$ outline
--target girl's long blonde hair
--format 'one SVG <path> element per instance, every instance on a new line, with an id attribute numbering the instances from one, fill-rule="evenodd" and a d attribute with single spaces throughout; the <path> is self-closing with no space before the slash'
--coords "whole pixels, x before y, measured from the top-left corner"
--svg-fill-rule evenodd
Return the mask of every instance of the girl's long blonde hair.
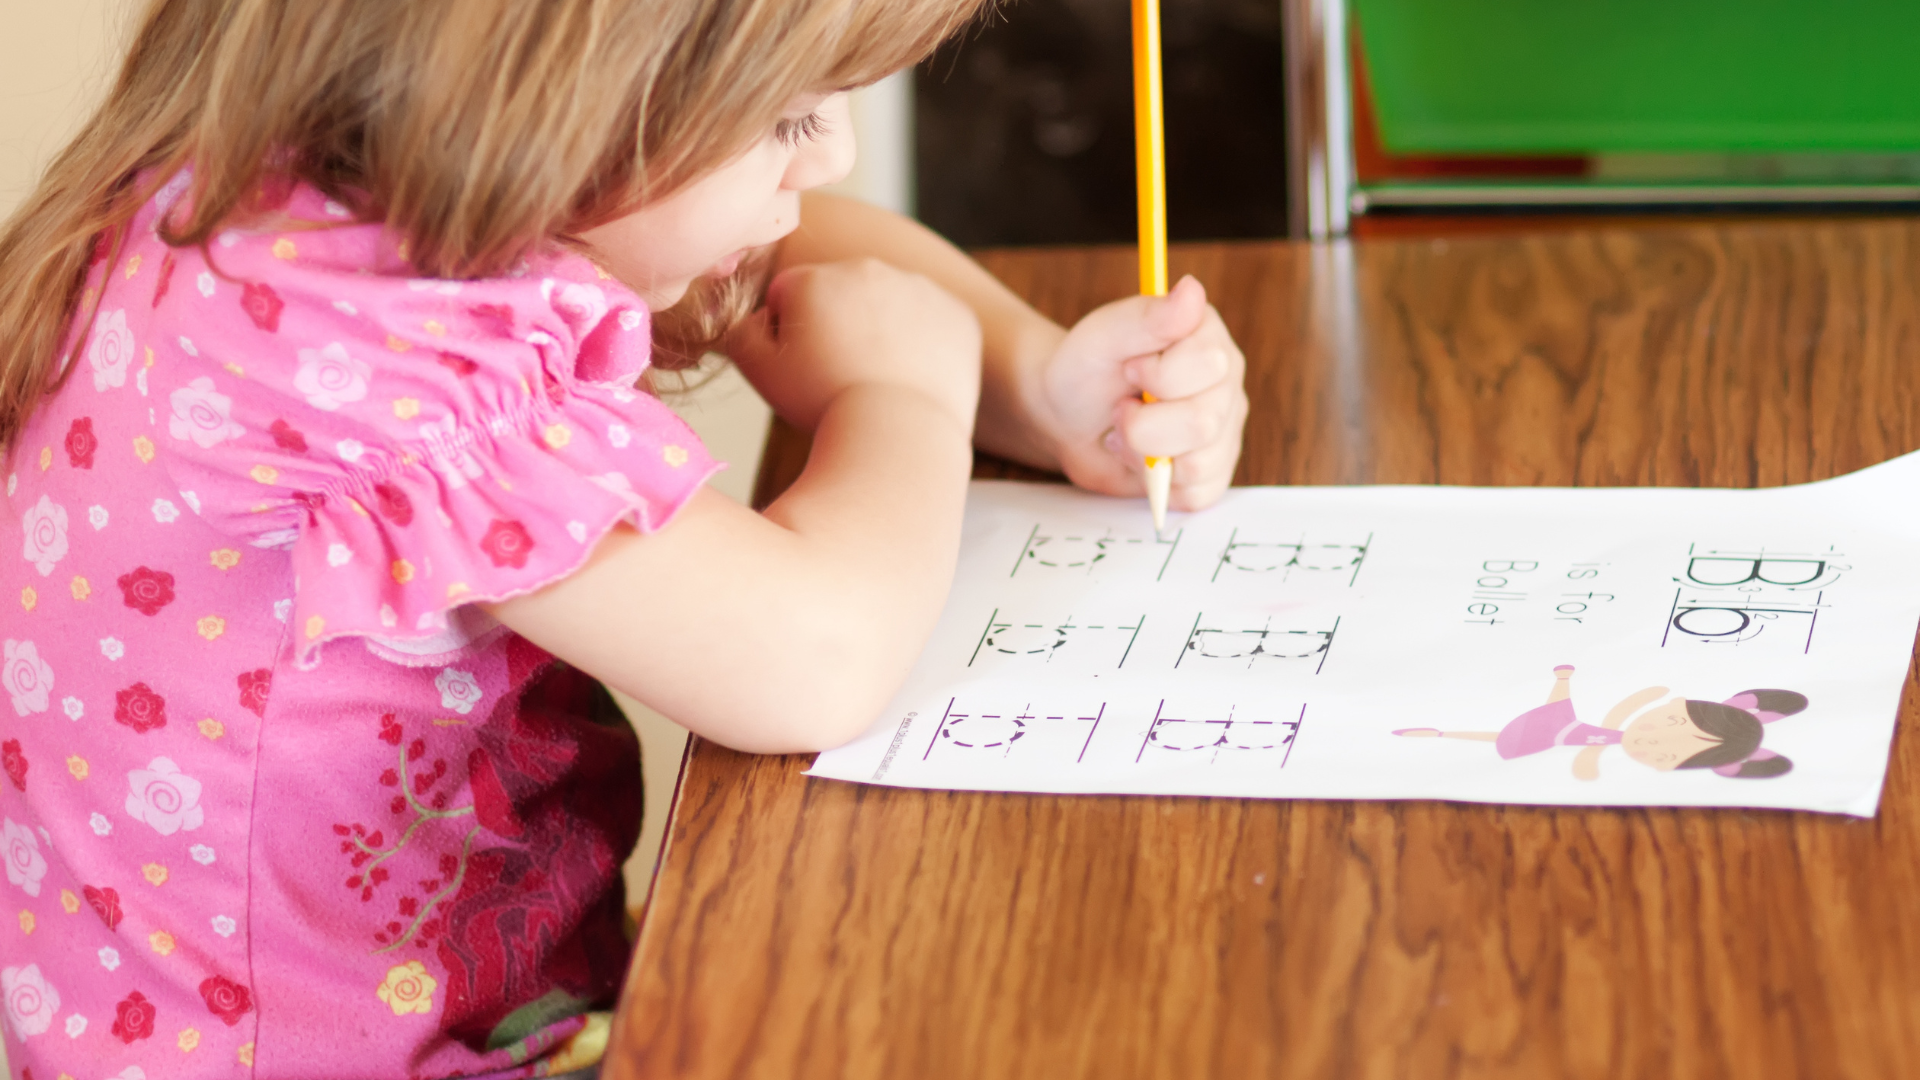
<path id="1" fill-rule="evenodd" d="M 85 345 L 81 292 L 97 248 L 113 257 L 123 225 L 168 177 L 192 167 L 190 211 L 165 223 L 161 237 L 171 245 L 203 245 L 226 223 L 256 210 L 264 186 L 303 179 L 406 239 L 415 269 L 425 276 L 467 278 L 496 275 L 551 238 L 567 236 L 680 187 L 764 135 L 790 99 L 803 91 L 863 84 L 922 58 L 991 0 L 151 0 L 109 97 L 0 231 L 0 443 L 9 443 Z"/>

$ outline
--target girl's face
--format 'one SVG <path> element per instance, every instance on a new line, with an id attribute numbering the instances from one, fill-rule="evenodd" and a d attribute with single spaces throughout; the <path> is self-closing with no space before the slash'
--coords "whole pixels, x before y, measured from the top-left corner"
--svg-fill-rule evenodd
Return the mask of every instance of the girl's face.
<path id="1" fill-rule="evenodd" d="M 698 277 L 730 275 L 750 250 L 776 242 L 794 230 L 799 221 L 799 193 L 845 178 L 854 163 L 855 149 L 846 92 L 804 94 L 792 101 L 775 127 L 733 159 L 664 198 L 644 205 L 634 212 L 586 231 L 583 235 L 599 260 L 658 312 L 677 302 Z"/>
<path id="2" fill-rule="evenodd" d="M 1703 750 L 1719 745 L 1719 741 L 1705 735 L 1693 722 L 1686 709 L 1686 699 L 1677 697 L 1643 712 L 1630 723 L 1623 734 L 1621 746 L 1632 759 L 1660 771 L 1670 771 Z"/>

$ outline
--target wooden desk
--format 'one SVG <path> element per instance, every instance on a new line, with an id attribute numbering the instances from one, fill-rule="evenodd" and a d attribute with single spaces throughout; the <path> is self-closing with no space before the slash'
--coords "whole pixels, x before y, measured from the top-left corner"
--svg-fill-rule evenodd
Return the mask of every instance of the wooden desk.
<path id="1" fill-rule="evenodd" d="M 1138 1077 L 1891 1078 L 1920 1076 L 1920 839 L 1915 738 L 1900 736 L 1878 819 L 1724 810 L 1511 808 L 1473 805 L 1037 796 L 897 790 L 804 779 L 805 758 L 752 758 L 699 742 L 690 750 L 606 1077 Z M 1174 271 L 1198 273 L 1248 354 L 1253 408 L 1239 480 L 1246 483 L 1429 483 L 1519 485 L 1779 485 L 1834 476 L 1920 447 L 1920 224 L 1886 221 L 1597 231 L 1465 240 L 1376 241 L 1339 249 L 1262 243 L 1176 248 Z M 1062 321 L 1134 287 L 1130 249 L 991 254 L 988 265 Z"/>

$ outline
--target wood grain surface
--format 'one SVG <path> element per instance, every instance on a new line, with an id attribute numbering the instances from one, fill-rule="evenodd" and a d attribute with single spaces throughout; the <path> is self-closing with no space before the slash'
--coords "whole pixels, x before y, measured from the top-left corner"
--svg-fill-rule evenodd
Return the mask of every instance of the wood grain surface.
<path id="1" fill-rule="evenodd" d="M 606 1077 L 829 1077 L 1920 1078 L 1920 840 L 1915 739 L 1901 733 L 1878 819 L 1737 810 L 1511 808 L 1422 802 L 1301 802 L 926 792 L 805 779 L 806 758 L 750 758 L 695 740 L 618 1021 Z M 1199 275 L 1248 355 L 1253 403 L 1240 482 L 1755 486 L 1821 479 L 1920 448 L 1920 223 L 1870 221 L 1587 231 L 1323 246 L 1252 244 L 1176 248 L 1174 270 Z M 1130 249 L 989 253 L 986 263 L 1049 314 L 1066 321 L 1134 285 Z M 793 475 L 795 442 L 767 476 Z"/>

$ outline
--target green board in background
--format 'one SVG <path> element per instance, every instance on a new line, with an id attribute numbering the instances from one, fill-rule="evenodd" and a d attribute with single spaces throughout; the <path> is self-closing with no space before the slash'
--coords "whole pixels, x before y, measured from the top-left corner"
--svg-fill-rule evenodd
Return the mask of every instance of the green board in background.
<path id="1" fill-rule="evenodd" d="M 1920 150 L 1920 0 L 1353 0 L 1353 10 L 1383 143 L 1394 154 L 1534 154 L 1646 152 L 1899 152 Z"/>

